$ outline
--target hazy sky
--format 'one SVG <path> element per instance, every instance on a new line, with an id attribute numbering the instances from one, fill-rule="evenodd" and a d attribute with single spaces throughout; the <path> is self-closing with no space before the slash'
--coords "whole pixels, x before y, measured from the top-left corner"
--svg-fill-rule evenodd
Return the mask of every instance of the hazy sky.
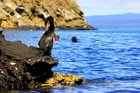
<path id="1" fill-rule="evenodd" d="M 83 11 L 85 15 L 85 16 L 96 15 L 100 15 L 115 14 L 130 13 L 140 13 L 140 0 L 76 0 L 76 1 Z"/>

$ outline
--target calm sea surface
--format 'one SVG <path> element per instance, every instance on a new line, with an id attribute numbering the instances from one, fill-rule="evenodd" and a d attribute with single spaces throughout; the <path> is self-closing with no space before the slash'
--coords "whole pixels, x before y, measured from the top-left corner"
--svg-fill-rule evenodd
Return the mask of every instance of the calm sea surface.
<path id="1" fill-rule="evenodd" d="M 55 88 L 43 90 L 39 89 L 28 90 L 22 91 L 19 90 L 12 93 L 68 93 L 140 93 L 140 28 L 100 28 L 102 29 L 94 30 L 60 30 L 55 32 L 60 35 L 60 37 L 59 41 L 55 41 L 54 46 L 52 52 L 52 56 L 57 59 L 59 60 L 59 62 L 58 66 L 53 68 L 54 73 L 55 72 L 62 73 L 68 73 L 81 76 L 86 79 L 87 83 L 86 85 L 82 85 L 78 86 L 77 85 L 69 87 Z M 44 30 L 8 30 L 4 32 L 4 34 L 7 40 L 14 41 L 20 40 L 24 43 L 29 46 L 34 46 L 38 47 L 37 43 L 38 43 L 39 39 L 44 32 Z M 78 42 L 74 43 L 70 41 L 72 36 L 76 36 L 78 40 Z M 45 91 L 47 92 L 42 92 Z"/>

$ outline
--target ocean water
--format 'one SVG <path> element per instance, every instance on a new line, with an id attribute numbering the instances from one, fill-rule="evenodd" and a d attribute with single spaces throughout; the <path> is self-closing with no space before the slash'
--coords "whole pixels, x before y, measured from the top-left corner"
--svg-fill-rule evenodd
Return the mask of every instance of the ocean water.
<path id="1" fill-rule="evenodd" d="M 59 88 L 43 89 L 38 89 L 19 91 L 21 90 L 15 90 L 14 93 L 69 93 L 140 93 L 140 28 L 100 28 L 97 30 L 59 30 L 55 32 L 60 35 L 60 37 L 59 41 L 54 41 L 54 46 L 52 52 L 52 56 L 57 59 L 59 60 L 59 62 L 58 66 L 53 68 L 54 72 L 70 74 L 82 76 L 87 82 L 87 84 L 86 85 L 82 85 L 66 86 Z M 38 47 L 37 43 L 38 43 L 39 39 L 44 32 L 44 30 L 5 30 L 4 34 L 7 40 L 14 41 L 20 40 L 24 43 L 29 46 L 34 46 Z M 72 36 L 76 36 L 78 41 L 79 42 L 72 42 L 71 39 Z"/>

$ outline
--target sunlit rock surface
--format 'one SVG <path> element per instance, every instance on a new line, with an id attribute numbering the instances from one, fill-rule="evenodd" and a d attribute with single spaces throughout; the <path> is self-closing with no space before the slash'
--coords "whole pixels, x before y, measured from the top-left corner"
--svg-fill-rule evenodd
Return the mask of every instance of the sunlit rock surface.
<path id="1" fill-rule="evenodd" d="M 49 78 L 49 79 L 45 81 L 45 83 L 39 85 L 42 87 L 55 87 L 56 88 L 64 86 L 79 85 L 86 84 L 86 81 L 80 76 L 72 75 L 70 74 L 66 74 L 54 73 L 52 78 Z"/>
<path id="2" fill-rule="evenodd" d="M 84 14 L 80 8 L 76 3 L 75 0 L 0 0 L 0 21 L 2 18 L 2 27 L 7 28 L 37 28 L 39 29 L 44 28 L 44 24 L 43 19 L 50 15 L 54 17 L 55 21 L 56 28 L 61 29 L 95 29 L 89 25 L 88 24 L 84 18 Z"/>

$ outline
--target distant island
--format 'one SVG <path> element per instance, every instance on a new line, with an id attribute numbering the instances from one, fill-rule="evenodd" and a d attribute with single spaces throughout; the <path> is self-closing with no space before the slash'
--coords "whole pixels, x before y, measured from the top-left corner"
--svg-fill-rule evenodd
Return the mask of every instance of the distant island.
<path id="1" fill-rule="evenodd" d="M 125 13 L 127 14 L 123 14 L 109 15 L 100 15 L 90 16 L 86 16 L 85 18 L 89 24 L 93 26 L 94 24 L 94 27 L 98 28 L 101 27 L 139 27 L 140 25 L 140 14 L 132 13 Z"/>

